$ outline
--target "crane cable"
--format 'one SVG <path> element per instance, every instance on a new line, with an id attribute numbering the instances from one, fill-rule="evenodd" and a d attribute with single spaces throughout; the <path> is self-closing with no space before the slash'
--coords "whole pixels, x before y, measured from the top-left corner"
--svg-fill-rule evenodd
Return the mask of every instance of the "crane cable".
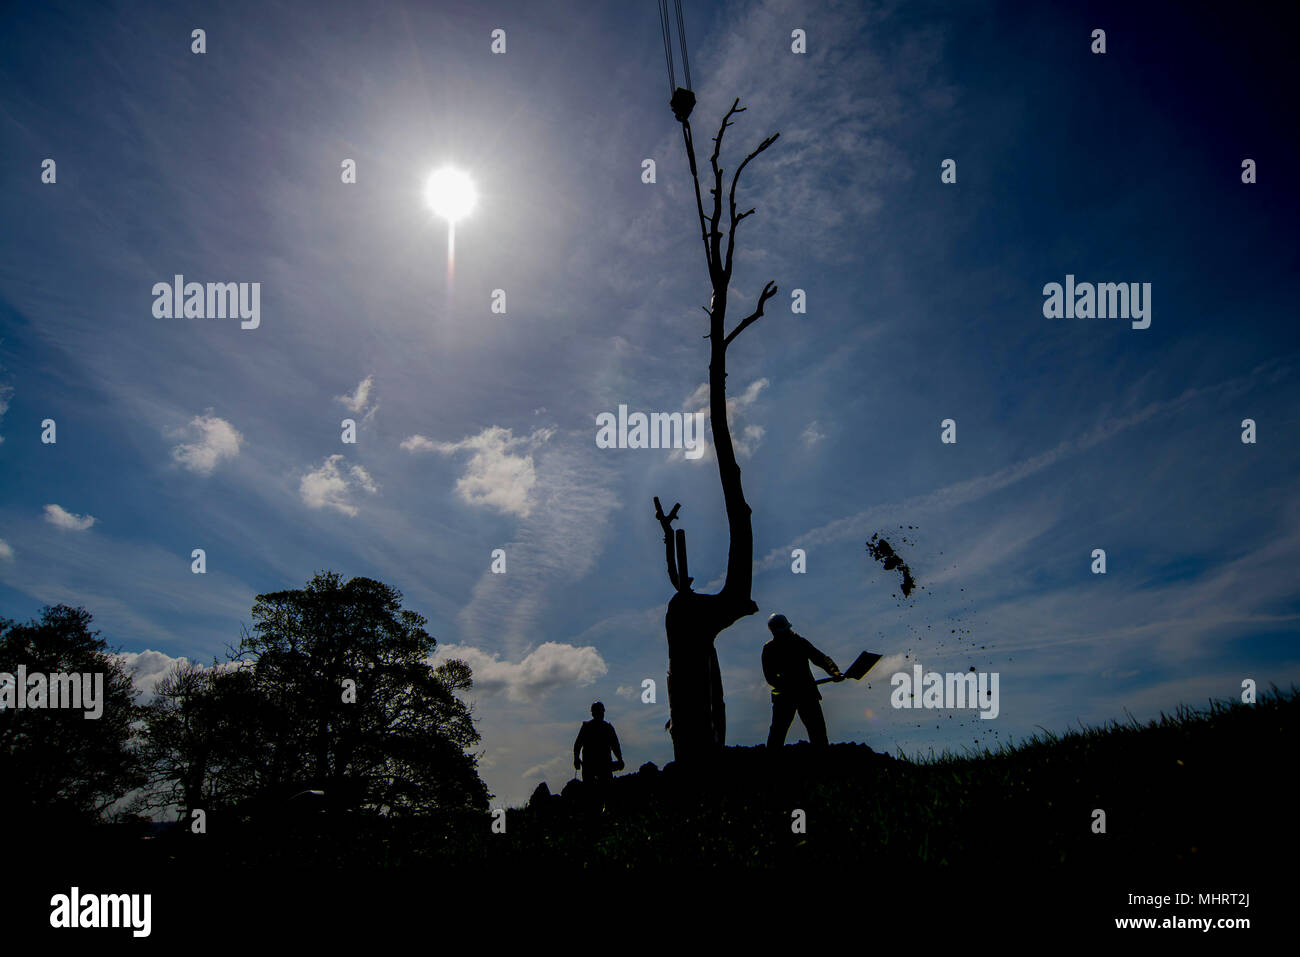
<path id="1" fill-rule="evenodd" d="M 682 63 L 687 89 L 692 89 L 687 52 L 687 48 L 681 0 L 675 0 L 676 14 L 681 51 Z"/>
<path id="2" fill-rule="evenodd" d="M 675 79 L 667 4 L 667 0 L 658 0 L 658 4 L 665 56 L 670 84 L 670 96 L 675 89 Z"/>
<path id="3" fill-rule="evenodd" d="M 674 68 L 671 37 L 671 18 L 668 7 L 668 0 L 658 0 L 661 28 L 670 83 L 670 94 L 676 90 L 675 72 Z M 681 53 L 681 57 L 686 89 L 691 89 L 691 83 L 681 0 L 673 0 Z"/>

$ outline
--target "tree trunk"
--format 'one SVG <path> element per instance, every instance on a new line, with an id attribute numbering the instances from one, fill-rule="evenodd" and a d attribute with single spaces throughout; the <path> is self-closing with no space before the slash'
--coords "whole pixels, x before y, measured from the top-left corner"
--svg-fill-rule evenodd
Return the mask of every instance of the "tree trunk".
<path id="1" fill-rule="evenodd" d="M 734 114 L 743 110 L 736 101 L 723 119 L 710 161 L 714 178 L 712 215 L 705 217 L 689 120 L 681 119 L 693 181 L 713 296 L 708 311 L 711 351 L 709 368 L 710 420 L 728 524 L 729 544 L 726 576 L 721 591 L 715 595 L 694 594 L 687 568 L 684 533 L 677 531 L 677 553 L 674 557 L 671 526 L 679 505 L 665 516 L 656 497 L 656 516 L 664 529 L 669 577 L 677 592 L 669 603 L 665 619 L 669 651 L 668 689 L 675 757 L 682 766 L 706 766 L 725 744 L 726 726 L 722 684 L 715 643 L 718 634 L 737 621 L 759 610 L 752 597 L 753 538 L 750 507 L 745 499 L 728 420 L 726 404 L 726 349 L 739 332 L 762 316 L 764 304 L 777 292 L 774 283 L 766 284 L 756 310 L 727 335 L 725 325 L 736 225 L 754 210 L 736 214 L 735 186 L 746 164 L 773 143 L 779 134 L 767 138 L 742 162 L 733 177 L 728 199 L 730 214 L 725 257 L 722 244 L 723 170 L 718 166 L 722 137 Z"/>

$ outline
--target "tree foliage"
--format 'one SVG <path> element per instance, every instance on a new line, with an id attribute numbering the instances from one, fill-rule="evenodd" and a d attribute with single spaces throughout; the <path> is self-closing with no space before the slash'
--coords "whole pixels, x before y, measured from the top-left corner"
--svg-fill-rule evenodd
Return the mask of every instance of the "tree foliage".
<path id="1" fill-rule="evenodd" d="M 101 717 L 88 719 L 84 710 L 61 708 L 26 708 L 0 711 L 0 810 L 9 825 L 30 826 L 37 821 L 91 823 L 114 815 L 116 801 L 144 781 L 135 735 L 138 711 L 131 675 L 91 624 L 92 615 L 84 609 L 61 605 L 44 608 L 39 617 L 24 624 L 0 617 L 0 672 L 17 676 L 20 664 L 28 674 L 103 674 L 103 696 Z"/>
<path id="2" fill-rule="evenodd" d="M 145 730 L 143 751 L 152 784 L 141 803 L 146 807 L 178 807 L 187 812 L 197 807 L 207 810 L 231 808 L 259 788 L 259 773 L 267 754 L 267 744 L 260 735 L 265 722 L 264 701 L 255 693 L 252 671 L 214 663 L 210 668 L 181 659 L 156 686 L 153 700 L 143 709 Z"/>
<path id="3" fill-rule="evenodd" d="M 472 686 L 470 667 L 455 659 L 430 667 L 436 645 L 422 616 L 401 607 L 401 593 L 375 580 L 319 573 L 303 588 L 258 595 L 252 611 L 253 622 L 226 663 L 209 669 L 177 668 L 161 686 L 148 720 L 152 765 L 163 796 L 183 806 L 274 808 L 305 790 L 319 790 L 331 809 L 406 814 L 448 807 L 486 808 L 489 796 L 469 749 L 480 740 L 468 706 L 455 694 Z"/>

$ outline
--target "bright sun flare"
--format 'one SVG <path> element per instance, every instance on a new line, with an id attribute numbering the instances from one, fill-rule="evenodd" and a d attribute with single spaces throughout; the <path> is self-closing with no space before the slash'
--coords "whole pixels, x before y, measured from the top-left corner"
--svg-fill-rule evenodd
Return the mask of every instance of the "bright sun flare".
<path id="1" fill-rule="evenodd" d="M 433 173 L 430 177 L 425 189 L 426 200 L 431 208 L 436 214 L 452 223 L 464 217 L 474 208 L 477 198 L 477 192 L 472 181 L 466 173 L 451 167 L 446 167 Z"/>

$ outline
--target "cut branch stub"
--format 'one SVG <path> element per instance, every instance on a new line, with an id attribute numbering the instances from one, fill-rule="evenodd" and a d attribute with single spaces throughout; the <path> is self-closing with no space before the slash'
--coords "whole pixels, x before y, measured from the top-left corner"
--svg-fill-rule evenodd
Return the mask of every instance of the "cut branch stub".
<path id="1" fill-rule="evenodd" d="M 667 515 L 664 514 L 659 498 L 655 495 L 654 500 L 656 518 L 663 528 L 666 535 L 672 535 L 671 523 L 678 517 L 678 512 L 681 506 L 680 503 L 676 503 Z"/>
<path id="2" fill-rule="evenodd" d="M 678 591 L 689 591 L 693 578 L 689 575 L 686 549 L 685 530 L 678 528 L 676 532 L 676 545 L 678 580 Z"/>
<path id="3" fill-rule="evenodd" d="M 676 503 L 668 515 L 663 513 L 660 501 L 656 495 L 654 499 L 656 518 L 664 531 L 665 558 L 669 580 L 675 590 L 683 591 L 683 577 L 679 575 L 674 550 L 674 541 L 672 523 L 676 518 L 681 503 Z M 684 556 L 684 542 L 682 547 Z"/>

